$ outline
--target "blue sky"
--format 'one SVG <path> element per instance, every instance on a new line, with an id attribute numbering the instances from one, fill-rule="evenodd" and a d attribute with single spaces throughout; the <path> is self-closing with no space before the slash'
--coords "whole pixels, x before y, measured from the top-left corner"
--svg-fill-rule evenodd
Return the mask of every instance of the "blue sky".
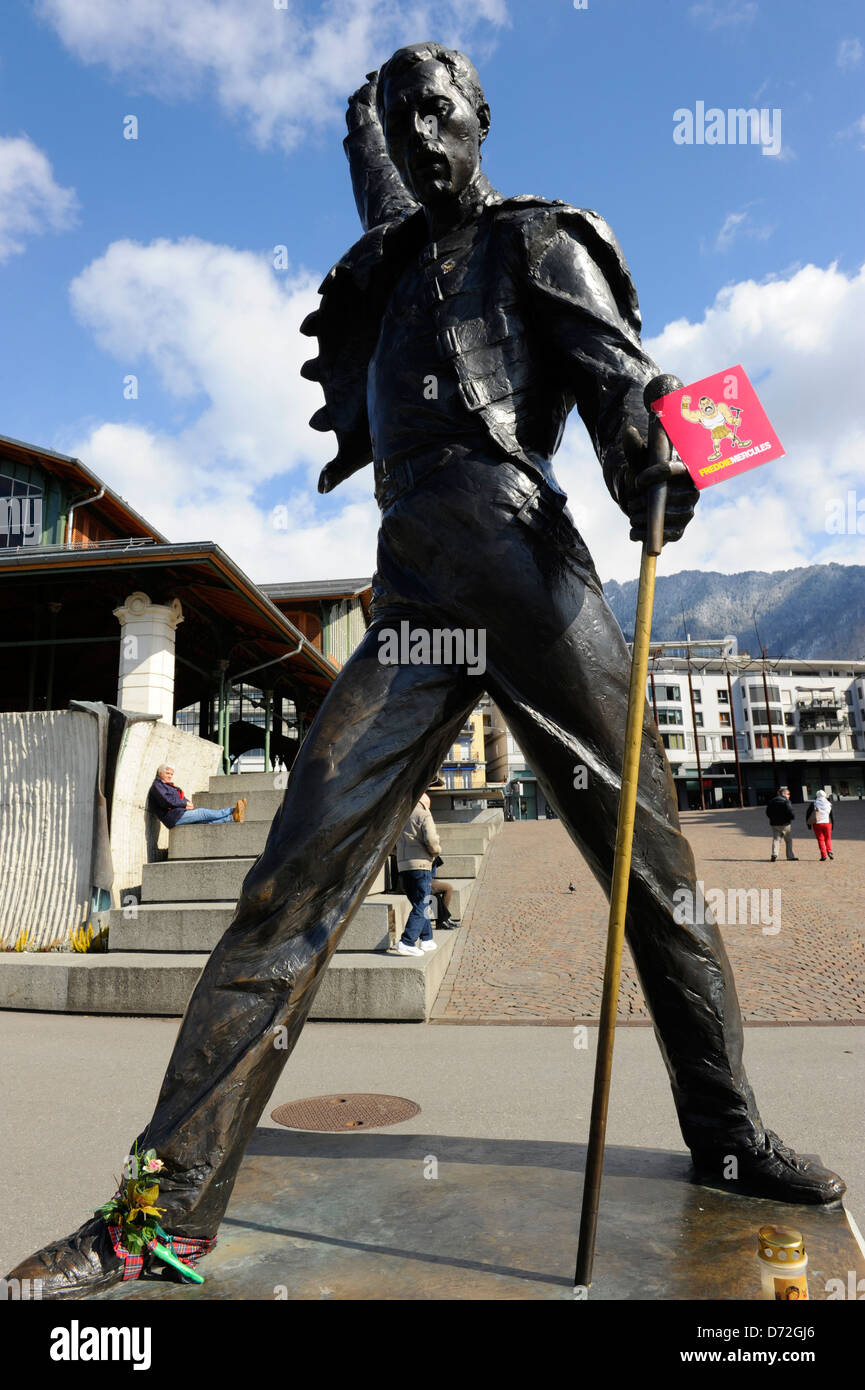
<path id="1" fill-rule="evenodd" d="M 7 330 L 1 344 L 0 433 L 76 453 L 174 540 L 217 539 L 255 579 L 270 580 L 372 572 L 376 518 L 368 469 L 323 500 L 313 486 L 331 443 L 306 428 L 320 393 L 296 375 L 309 346 L 296 331 L 326 270 L 360 234 L 342 148 L 345 98 L 399 43 L 432 36 L 465 47 L 479 67 L 494 116 L 484 166 L 501 192 L 554 196 L 603 213 L 620 239 L 640 293 L 646 341 L 662 366 L 690 381 L 741 361 L 756 382 L 788 457 L 707 493 L 683 542 L 663 556 L 663 568 L 777 568 L 828 560 L 862 563 L 863 536 L 827 533 L 826 506 L 852 489 L 862 498 L 861 370 L 865 308 L 862 242 L 865 159 L 865 20 L 859 0 L 703 0 L 699 3 L 592 0 L 578 11 L 569 0 L 479 0 L 410 6 L 383 0 L 320 4 L 275 0 L 9 0 L 0 10 L 0 284 Z M 573 418 L 556 468 L 604 578 L 631 578 L 639 564 L 625 522 L 605 493 L 578 417 Z M 706 107 L 780 110 L 780 150 L 772 156 L 756 145 L 683 145 L 673 142 L 674 111 Z M 288 247 L 288 270 L 272 266 L 276 245 Z M 138 118 L 138 139 L 122 138 L 127 115 Z M 123 398 L 127 375 L 137 376 L 138 398 Z"/>

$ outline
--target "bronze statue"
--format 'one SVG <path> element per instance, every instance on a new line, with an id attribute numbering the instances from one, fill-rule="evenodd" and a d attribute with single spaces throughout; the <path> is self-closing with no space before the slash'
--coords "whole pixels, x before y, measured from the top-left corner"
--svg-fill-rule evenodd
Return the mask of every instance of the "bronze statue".
<path id="1" fill-rule="evenodd" d="M 628 651 L 551 468 L 568 413 L 575 404 L 592 439 L 609 490 L 640 540 L 645 526 L 646 413 L 642 388 L 659 370 L 641 348 L 638 302 L 620 247 L 596 213 L 530 196 L 504 198 L 480 168 L 491 115 L 470 60 L 433 42 L 403 47 L 350 101 L 346 144 L 364 235 L 323 281 L 321 306 L 302 329 L 319 340 L 319 354 L 303 371 L 323 386 L 326 404 L 310 423 L 336 433 L 339 450 L 318 484 L 325 492 L 372 460 L 381 513 L 372 626 L 340 674 L 301 748 L 264 852 L 247 876 L 234 920 L 214 951 L 189 1002 L 153 1117 L 137 1143 L 164 1162 L 159 1193 L 163 1228 L 202 1250 L 217 1232 L 248 1141 L 305 1020 L 329 957 L 417 801 L 484 688 L 494 696 L 555 810 L 607 890 L 613 858 L 629 669 Z M 658 731 L 646 709 L 627 935 L 669 1073 L 682 1131 L 700 1175 L 720 1177 L 731 1154 L 739 1164 L 735 1189 L 793 1202 L 835 1202 L 846 1188 L 836 1175 L 799 1158 L 764 1128 L 742 1066 L 742 1028 L 735 988 L 720 934 L 712 921 L 687 927 L 673 921 L 674 892 L 696 887 L 693 854 L 680 831 L 674 787 Z M 13 1274 L 43 1280 L 43 1296 L 77 1297 L 120 1280 L 124 1270 L 99 1216 L 23 1263 Z M 464 664 L 381 661 L 381 640 L 406 619 L 412 628 L 484 631 L 487 669 L 473 672 Z M 670 474 L 665 539 L 680 538 L 698 498 L 690 478 Z"/>

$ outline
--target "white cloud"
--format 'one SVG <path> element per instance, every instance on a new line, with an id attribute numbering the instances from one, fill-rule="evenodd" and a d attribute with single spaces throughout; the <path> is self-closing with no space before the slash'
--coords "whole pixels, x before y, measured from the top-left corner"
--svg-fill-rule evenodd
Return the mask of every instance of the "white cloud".
<path id="1" fill-rule="evenodd" d="M 24 251 L 27 238 L 50 231 L 61 232 L 76 224 L 78 204 L 74 190 L 61 187 L 54 179 L 51 165 L 45 154 L 26 136 L 0 137 L 0 263 Z"/>
<path id="2" fill-rule="evenodd" d="M 863 46 L 858 36 L 840 41 L 838 47 L 836 55 L 836 64 L 843 71 L 850 71 L 861 63 L 863 56 Z"/>
<path id="3" fill-rule="evenodd" d="M 786 457 L 705 491 L 683 539 L 664 551 L 660 572 L 672 573 L 685 568 L 709 568 L 723 572 L 791 567 L 820 562 L 864 563 L 863 537 L 826 534 L 826 503 L 854 488 L 862 495 L 862 459 L 865 454 L 865 427 L 861 407 L 861 325 L 865 316 L 865 269 L 848 277 L 834 264 L 824 269 L 810 264 L 765 282 L 745 281 L 723 289 L 700 322 L 674 321 L 645 346 L 664 371 L 676 372 L 686 384 L 738 363 L 744 366 L 786 451 Z M 593 553 L 602 578 L 635 578 L 639 567 L 639 548 L 628 540 L 627 522 L 608 498 L 597 463 L 578 421 L 573 421 L 555 466 L 558 477 L 573 499 L 571 510 Z"/>
<path id="4" fill-rule="evenodd" d="M 856 138 L 859 148 L 865 150 L 865 114 L 854 122 L 848 127 L 838 133 L 838 138 L 844 139 L 849 138 Z"/>
<path id="5" fill-rule="evenodd" d="M 368 467 L 323 500 L 314 489 L 319 469 L 333 450 L 333 436 L 310 431 L 307 418 L 321 403 L 320 388 L 299 378 L 298 367 L 315 346 L 296 332 L 302 317 L 317 303 L 317 274 L 276 275 L 267 257 L 193 240 L 142 245 L 115 242 L 71 286 L 74 310 L 121 365 L 120 376 L 133 370 L 140 378 L 140 399 L 120 406 L 115 417 L 57 443 L 80 457 L 174 541 L 214 539 L 257 581 L 371 573 L 378 516 Z M 693 567 L 720 570 L 787 568 L 819 561 L 863 562 L 862 537 L 832 536 L 825 531 L 826 504 L 861 486 L 865 431 L 861 407 L 861 325 L 865 317 L 865 275 L 807 265 L 761 283 L 747 280 L 723 289 L 700 321 L 676 320 L 645 345 L 661 366 L 689 383 L 740 362 L 748 373 L 787 452 L 786 457 L 705 492 L 684 538 L 663 553 L 662 573 Z M 602 578 L 628 579 L 638 571 L 639 547 L 628 540 L 628 522 L 609 497 L 580 419 L 574 414 L 555 468 Z M 171 394 L 185 422 L 173 429 L 151 427 L 161 388 Z"/>
<path id="6" fill-rule="evenodd" d="M 74 311 L 104 349 L 139 378 L 139 397 L 123 406 L 130 419 L 98 423 L 65 443 L 172 540 L 216 540 L 257 581 L 369 572 L 374 562 L 377 512 L 367 474 L 343 484 L 336 502 L 321 503 L 314 489 L 319 469 L 332 452 L 333 435 L 318 435 L 307 426 L 308 417 L 321 405 L 321 389 L 299 377 L 301 361 L 314 354 L 315 343 L 297 332 L 303 317 L 317 305 L 319 274 L 275 274 L 269 258 L 193 239 L 177 242 L 159 240 L 145 247 L 130 241 L 115 242 L 73 282 L 70 292 Z M 155 415 L 160 389 L 168 392 L 191 422 L 173 432 L 150 428 L 148 398 Z M 261 490 L 267 487 L 270 506 L 261 504 Z"/>
<path id="7" fill-rule="evenodd" d="M 689 14 L 692 20 L 706 26 L 710 29 L 731 28 L 750 25 L 756 18 L 759 6 L 751 0 L 743 0 L 739 3 L 735 3 L 731 0 L 727 3 L 719 3 L 719 0 L 700 0 L 700 2 L 690 5 Z"/>
<path id="8" fill-rule="evenodd" d="M 725 218 L 715 240 L 714 249 L 719 252 L 723 252 L 729 249 L 737 237 L 741 235 L 758 240 L 767 240 L 772 234 L 774 228 L 766 225 L 759 225 L 754 223 L 748 210 L 728 213 Z"/>
<path id="9" fill-rule="evenodd" d="M 255 142 L 293 148 L 307 130 L 342 115 L 348 95 L 363 83 L 365 72 L 379 65 L 396 47 L 434 33 L 443 42 L 459 46 L 470 38 L 483 45 L 508 21 L 505 0 L 480 0 L 468 9 L 460 0 L 407 4 L 392 0 L 325 0 L 311 19 L 297 0 L 285 0 L 280 8 L 271 0 L 134 0 L 37 0 L 37 11 L 54 27 L 63 43 L 81 62 L 102 64 L 143 89 L 172 100 L 212 90 L 223 110 L 247 123 Z"/>

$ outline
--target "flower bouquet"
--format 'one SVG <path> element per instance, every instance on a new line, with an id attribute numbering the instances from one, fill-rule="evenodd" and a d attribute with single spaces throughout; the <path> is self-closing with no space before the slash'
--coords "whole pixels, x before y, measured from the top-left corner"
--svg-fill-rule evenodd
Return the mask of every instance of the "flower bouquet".
<path id="1" fill-rule="evenodd" d="M 158 1176 L 165 1166 L 152 1148 L 139 1155 L 136 1143 L 135 1152 L 126 1159 L 117 1192 L 111 1200 L 98 1209 L 98 1214 L 105 1218 L 116 1253 L 125 1261 L 130 1278 L 136 1276 L 143 1268 L 145 1252 L 149 1250 L 160 1259 L 179 1271 L 184 1277 L 198 1283 L 204 1283 L 204 1278 L 179 1256 L 174 1247 L 175 1243 L 159 1224 L 158 1219 L 164 1209 L 156 1205 L 159 1194 Z M 183 1242 L 192 1245 L 198 1242 Z"/>

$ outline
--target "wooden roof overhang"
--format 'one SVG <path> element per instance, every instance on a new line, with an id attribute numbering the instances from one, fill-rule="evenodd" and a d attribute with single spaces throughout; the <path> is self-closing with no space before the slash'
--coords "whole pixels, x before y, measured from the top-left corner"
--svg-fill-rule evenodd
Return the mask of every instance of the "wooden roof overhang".
<path id="1" fill-rule="evenodd" d="M 228 661 L 226 675 L 229 681 L 247 673 L 249 685 L 274 684 L 281 678 L 305 686 L 314 703 L 320 703 L 339 671 L 299 630 L 215 543 L 152 544 L 133 541 L 75 548 L 21 547 L 14 551 L 0 551 L 0 608 L 19 610 L 13 629 L 24 639 L 21 623 L 27 599 L 44 604 L 60 599 L 69 613 L 78 610 L 77 629 L 96 627 L 113 635 L 120 633 L 111 611 L 131 592 L 143 589 L 155 603 L 179 598 L 186 620 L 177 629 L 177 662 L 198 670 L 198 679 L 212 676 L 220 659 Z M 90 639 L 90 631 L 79 630 L 80 639 Z M 249 670 L 271 662 L 258 674 Z"/>

